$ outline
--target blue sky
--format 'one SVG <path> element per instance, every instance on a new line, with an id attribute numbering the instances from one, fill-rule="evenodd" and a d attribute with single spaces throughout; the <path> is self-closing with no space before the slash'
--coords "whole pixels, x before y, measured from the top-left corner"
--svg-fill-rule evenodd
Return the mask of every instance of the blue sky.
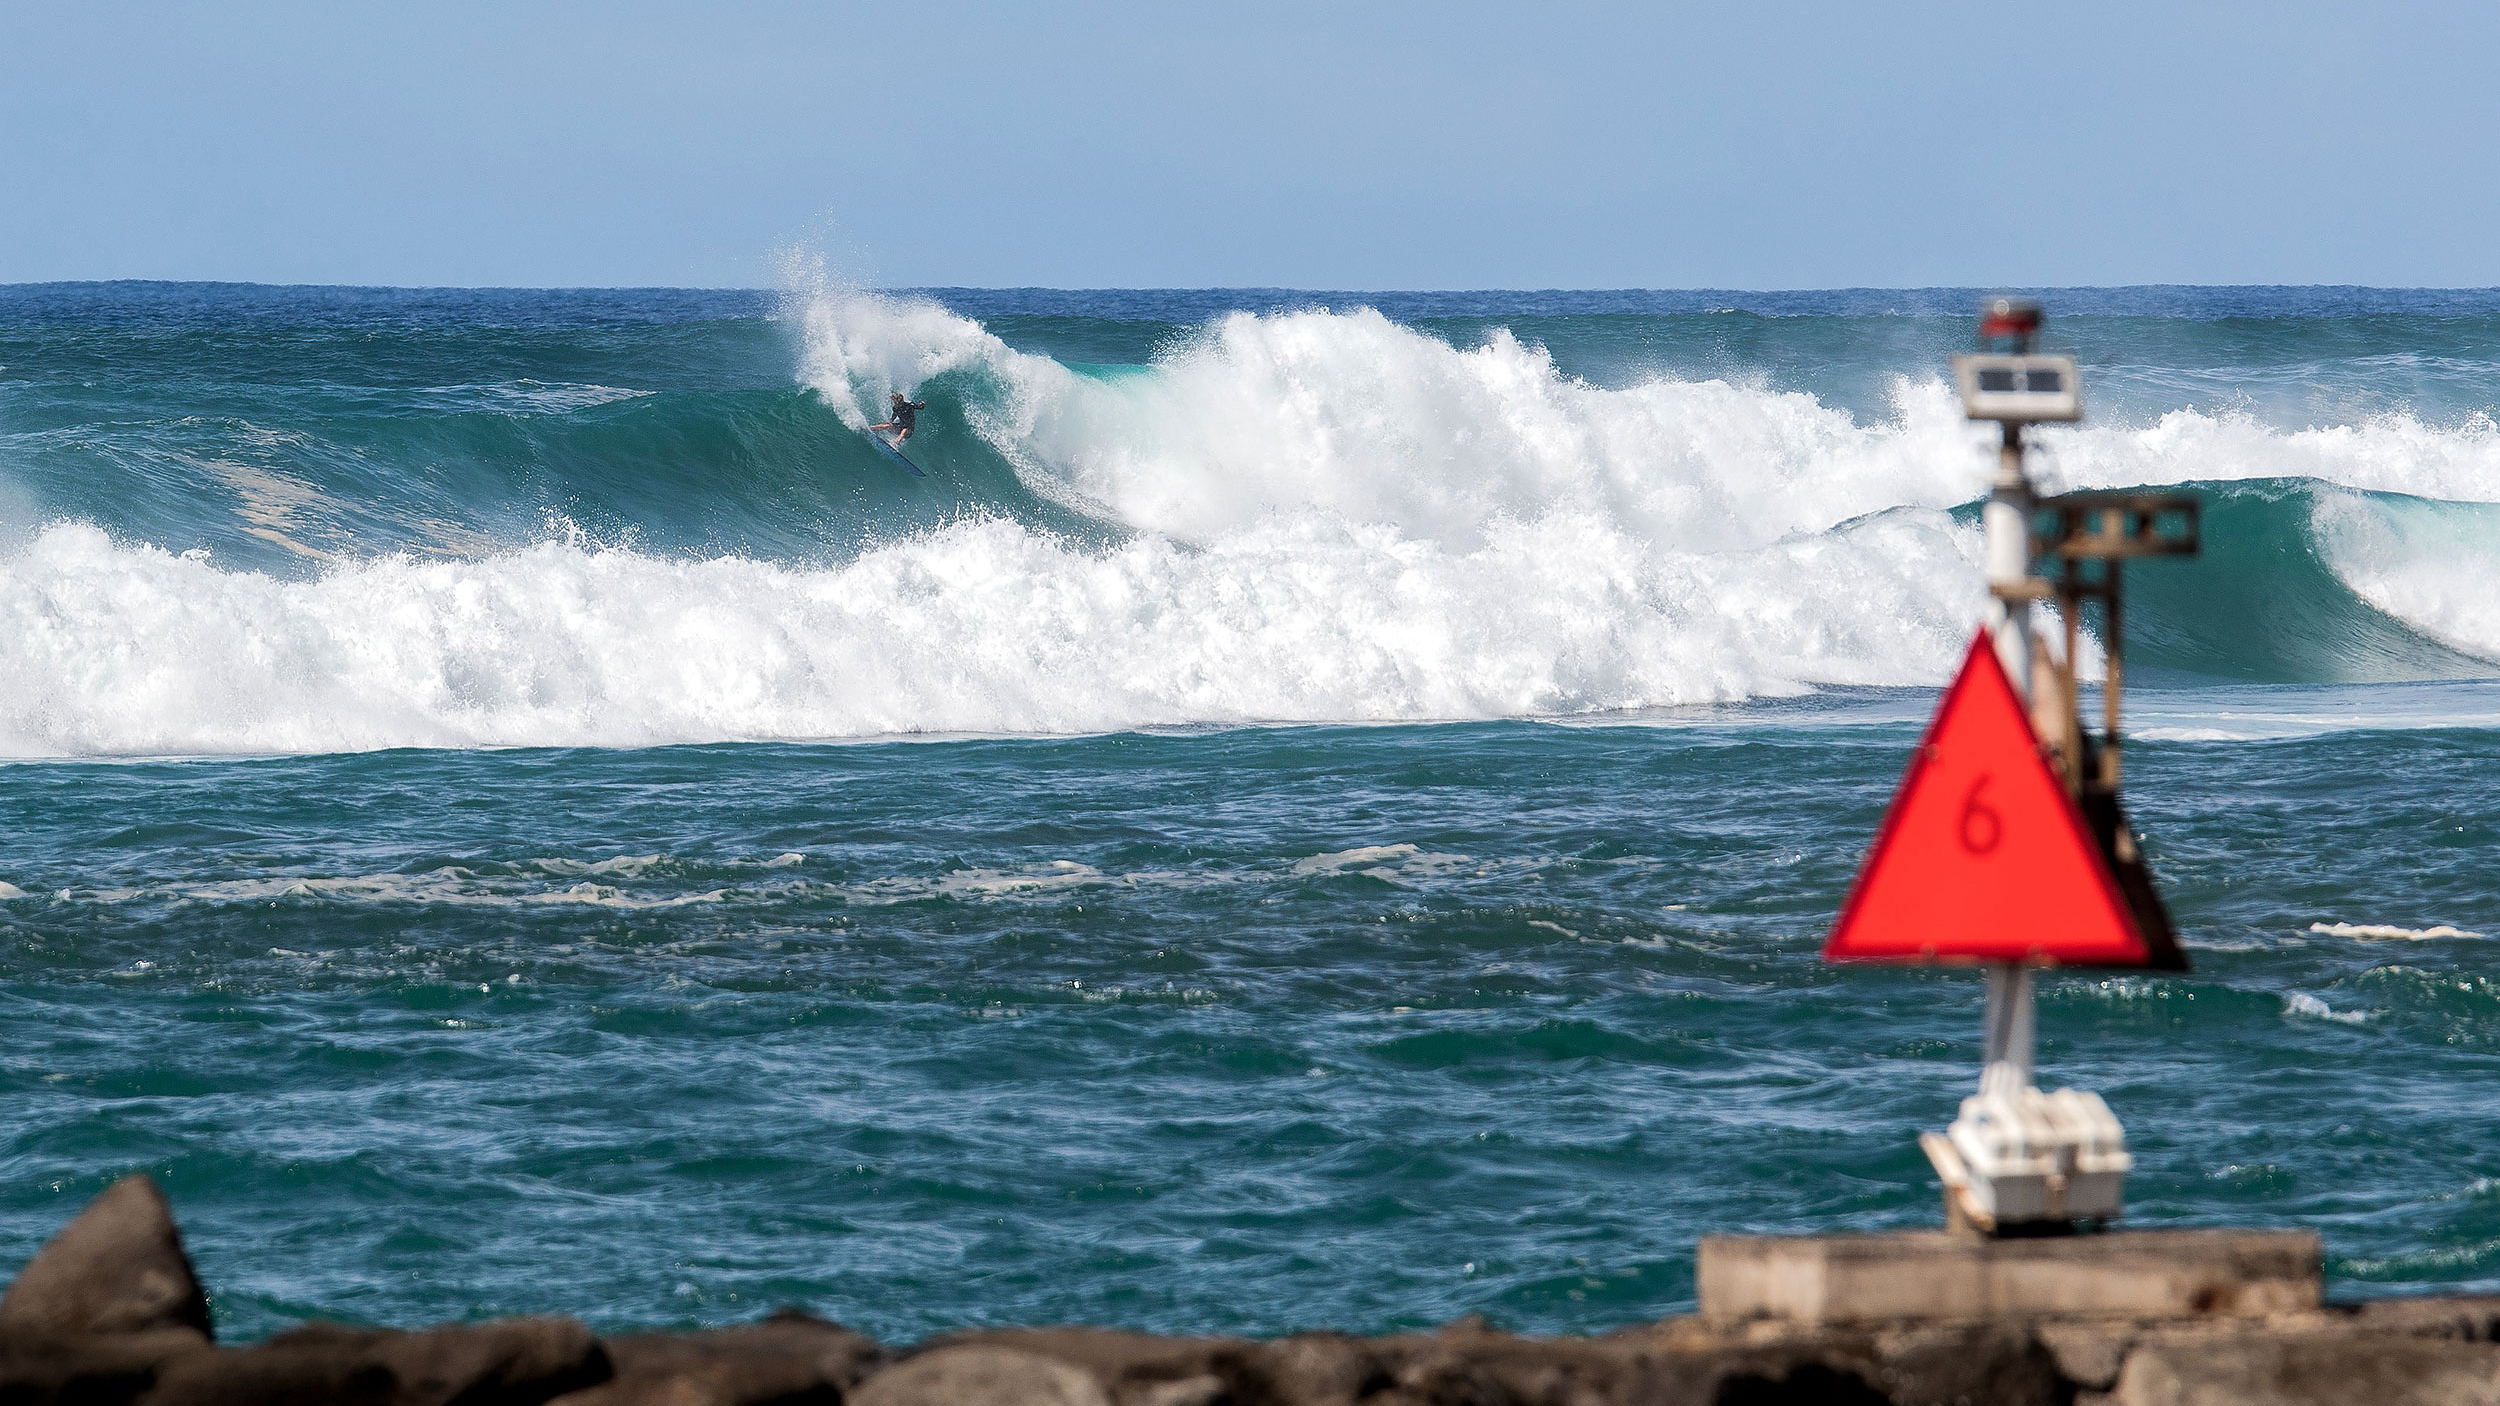
<path id="1" fill-rule="evenodd" d="M 762 4 L 52 5 L 0 0 L 0 282 L 125 277 L 435 285 L 772 285 L 779 249 L 812 247 L 841 275 L 883 285 L 1451 287 L 1777 287 L 2272 282 L 2444 286 L 2500 284 L 2500 184 L 2491 180 L 2500 7 L 2446 5 L 1950 4 L 1620 5 Z"/>

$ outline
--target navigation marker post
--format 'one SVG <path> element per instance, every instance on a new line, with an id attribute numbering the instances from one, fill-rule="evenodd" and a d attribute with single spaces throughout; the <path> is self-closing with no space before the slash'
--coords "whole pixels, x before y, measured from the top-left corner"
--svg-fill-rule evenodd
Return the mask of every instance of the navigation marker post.
<path id="1" fill-rule="evenodd" d="M 2130 1159 L 2121 1126 L 2097 1094 L 2067 1089 L 2044 1095 L 2033 1082 L 2035 968 L 2060 965 L 2185 970 L 2186 962 L 2118 804 L 2122 632 L 2119 563 L 2125 556 L 2194 554 L 2198 544 L 2198 501 L 2183 495 L 2072 494 L 2040 499 L 2026 467 L 2025 426 L 2081 419 L 2075 360 L 2035 350 L 2041 317 L 2035 304 L 1999 299 L 1981 315 L 1979 353 L 1954 357 L 1955 378 L 1969 419 L 1998 423 L 2002 434 L 1990 497 L 1981 510 L 1990 598 L 1978 635 L 1912 762 L 1825 948 L 1826 959 L 1985 964 L 1987 975 L 1984 1067 L 1979 1087 L 1944 1134 L 1924 1133 L 1920 1142 L 1944 1185 L 1948 1223 L 1993 1235 L 2059 1233 L 2117 1218 Z M 2076 670 L 2079 629 L 2087 602 L 2099 603 L 2106 663 L 2102 736 L 2082 726 Z M 2056 600 L 2064 647 L 2055 651 L 2033 630 L 2033 602 Z M 2054 577 L 2034 575 L 2035 558 L 2055 565 Z"/>
<path id="2" fill-rule="evenodd" d="M 2134 1229 L 2090 1236 L 2065 1233 L 2118 1216 L 2129 1159 L 2120 1125 L 2097 1095 L 2067 1089 L 2044 1095 L 2032 1084 L 2033 972 L 2048 965 L 2185 971 L 2186 962 L 2118 804 L 2122 633 L 2120 566 L 2125 557 L 2192 554 L 2198 548 L 2198 502 L 2182 495 L 2074 493 L 2038 498 L 2024 466 L 2023 426 L 2081 416 L 2073 359 L 2037 353 L 2038 308 L 2006 299 L 1982 314 L 1982 353 L 1955 359 L 1967 414 L 2003 427 L 1995 484 L 1983 511 L 1991 606 L 1903 779 L 1825 948 L 1825 959 L 1979 964 L 1988 970 L 1986 1064 L 1980 1087 L 1946 1132 L 1920 1138 L 1944 1184 L 1949 1229 L 1825 1235 L 1706 1235 L 1696 1249 L 1696 1289 L 1704 1322 L 1730 1331 L 1763 1320 L 1828 1327 L 2018 1320 L 2256 1320 L 2321 1304 L 2324 1254 L 2317 1234 L 2306 1230 Z M 2100 736 L 2083 728 L 2075 664 L 2085 610 L 2097 609 L 2106 670 Z M 2033 604 L 2056 602 L 2063 650 L 2033 631 Z"/>

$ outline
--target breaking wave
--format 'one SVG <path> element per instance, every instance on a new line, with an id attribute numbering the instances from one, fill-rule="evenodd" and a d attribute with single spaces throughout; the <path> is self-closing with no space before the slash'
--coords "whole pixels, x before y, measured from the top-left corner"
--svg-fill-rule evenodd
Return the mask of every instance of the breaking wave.
<path id="1" fill-rule="evenodd" d="M 599 745 L 924 733 L 1085 732 L 1138 726 L 1566 715 L 1786 695 L 1834 685 L 1929 685 L 1949 670 L 1982 600 L 1971 512 L 1986 455 L 1938 380 L 1898 377 L 1887 416 L 1861 417 L 1805 394 L 1716 379 L 1585 380 L 1502 328 L 1460 345 L 1363 309 L 1225 315 L 1168 341 L 1149 363 L 1099 367 L 1022 350 L 940 305 L 818 288 L 785 306 L 796 385 L 667 392 L 516 377 L 414 391 L 386 417 L 333 408 L 279 434 L 246 417 L 0 432 L 0 463 L 19 481 L 0 576 L 0 751 L 15 755 L 334 751 L 394 746 Z M 2209 497 L 2207 559 L 2135 569 L 2131 644 L 2147 662 L 2216 677 L 2343 681 L 2491 674 L 2500 640 L 2500 431 L 2486 418 L 2275 429 L 2243 414 L 2176 410 L 2145 422 L 2049 433 L 2049 463 L 2070 487 L 2202 483 Z M 104 463 L 174 493 L 176 506 L 141 512 L 24 489 Z M 930 477 L 908 481 L 854 435 L 898 389 L 930 402 L 912 450 Z"/>

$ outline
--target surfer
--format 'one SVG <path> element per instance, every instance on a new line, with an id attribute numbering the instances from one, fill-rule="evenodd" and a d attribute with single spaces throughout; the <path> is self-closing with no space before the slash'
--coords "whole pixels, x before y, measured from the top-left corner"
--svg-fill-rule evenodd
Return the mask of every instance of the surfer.
<path id="1" fill-rule="evenodd" d="M 894 430 L 893 446 L 898 450 L 915 431 L 917 411 L 926 407 L 926 403 L 908 401 L 902 393 L 890 393 L 889 422 L 868 426 L 873 431 Z"/>

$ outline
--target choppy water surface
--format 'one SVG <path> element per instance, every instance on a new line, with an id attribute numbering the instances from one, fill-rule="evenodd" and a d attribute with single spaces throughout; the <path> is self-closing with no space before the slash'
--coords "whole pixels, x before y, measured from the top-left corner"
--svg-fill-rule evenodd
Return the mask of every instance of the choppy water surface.
<path id="1" fill-rule="evenodd" d="M 734 1321 L 792 1301 L 898 1340 L 964 1324 L 1080 1320 L 1177 1330 L 1381 1329 L 1478 1311 L 1524 1330 L 1591 1331 L 1690 1307 L 1697 1234 L 1924 1224 L 1936 1196 L 1914 1144 L 1976 1080 L 1975 977 L 1823 968 L 1816 948 L 1979 598 L 1969 504 L 1983 460 L 1936 379 L 1968 297 L 1949 294 L 1630 295 L 452 294 L 151 287 L 0 290 L 0 752 L 0 967 L 0 1264 L 14 1263 L 113 1175 L 146 1167 L 170 1188 L 228 1333 L 250 1338 L 311 1315 L 405 1324 L 497 1312 L 575 1312 L 603 1327 Z M 2044 985 L 2042 1078 L 2100 1089 L 2130 1128 L 2139 1220 L 2319 1225 L 2339 1294 L 2500 1285 L 2500 1140 L 2486 1116 L 2500 1037 L 2499 821 L 2500 443 L 2489 416 L 2500 299 L 2342 290 L 2140 290 L 2075 295 L 2059 330 L 2094 369 L 2094 421 L 2049 443 L 2068 482 L 2194 484 L 2207 495 L 2208 556 L 2136 573 L 2133 808 L 2199 970 L 2183 980 L 2066 975 Z M 852 433 L 892 386 L 931 401 L 910 481 Z"/>

